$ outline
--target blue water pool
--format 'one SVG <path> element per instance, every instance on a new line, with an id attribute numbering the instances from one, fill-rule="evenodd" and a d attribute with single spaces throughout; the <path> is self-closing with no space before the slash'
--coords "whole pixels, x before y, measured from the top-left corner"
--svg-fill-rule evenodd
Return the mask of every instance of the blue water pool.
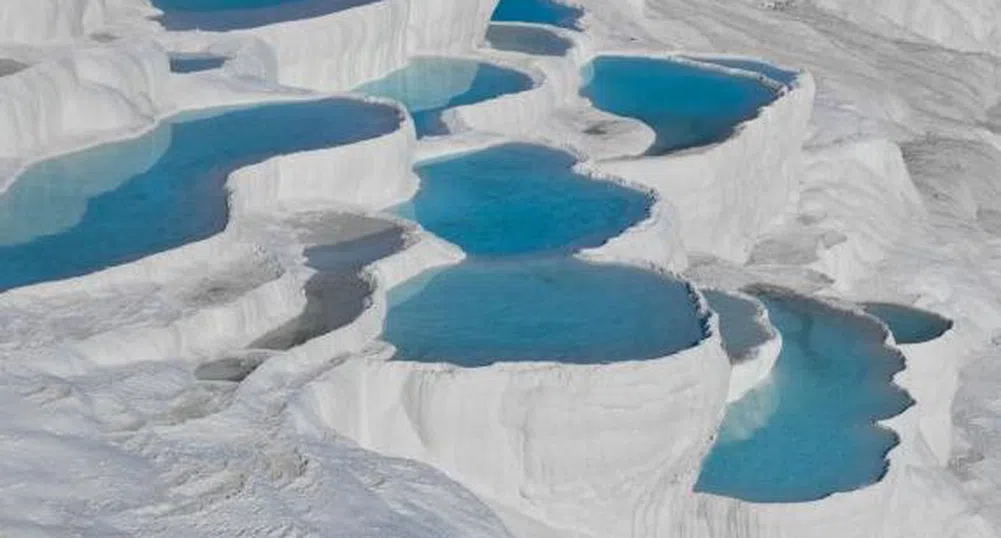
<path id="1" fill-rule="evenodd" d="M 179 116 L 139 138 L 104 145 L 41 162 L 26 170 L 0 199 L 0 289 L 79 275 L 133 260 L 215 234 L 224 228 L 228 216 L 225 178 L 232 170 L 282 154 L 335 146 L 376 136 L 399 128 L 399 112 L 391 107 L 343 99 L 326 99 L 317 101 L 286 103 Z"/>
<path id="2" fill-rule="evenodd" d="M 500 0 L 490 20 L 497 21 L 542 23 L 573 29 L 578 29 L 578 22 L 583 14 L 582 9 L 552 0 Z"/>
<path id="3" fill-rule="evenodd" d="M 573 45 L 572 41 L 562 37 L 547 29 L 539 27 L 511 25 L 504 25 L 492 24 L 487 29 L 486 38 L 492 47 L 498 50 L 510 51 L 543 56 L 564 56 Z"/>
<path id="4" fill-rule="evenodd" d="M 725 349 L 733 362 L 738 362 L 747 358 L 752 351 L 772 338 L 772 334 L 757 319 L 758 312 L 757 305 L 750 301 L 740 297 L 717 290 L 703 290 L 703 294 L 707 300 L 712 310 L 716 312 L 719 317 L 720 331 Z"/>
<path id="5" fill-rule="evenodd" d="M 557 251 L 566 252 L 580 248 L 598 246 L 647 216 L 652 200 L 648 195 L 608 181 L 596 180 L 573 172 L 572 167 L 577 161 L 571 154 L 545 147 L 525 144 L 506 144 L 475 152 L 419 164 L 416 170 L 421 179 L 421 188 L 414 198 L 396 209 L 399 215 L 416 221 L 435 234 L 460 246 L 469 254 L 491 256 Z"/>
<path id="6" fill-rule="evenodd" d="M 886 454 L 898 441 L 893 431 L 876 426 L 875 421 L 897 415 L 912 403 L 907 393 L 892 383 L 892 375 L 903 368 L 903 359 L 894 349 L 883 346 L 881 329 L 872 321 L 836 310 L 815 301 L 793 295 L 765 292 L 760 297 L 769 311 L 770 319 L 783 336 L 783 347 L 770 378 L 728 407 L 717 440 L 704 461 L 696 490 L 758 502 L 793 502 L 814 500 L 836 492 L 853 490 L 880 480 L 887 468 Z"/>
<path id="7" fill-rule="evenodd" d="M 218 56 L 192 55 L 171 55 L 169 59 L 170 67 L 171 71 L 177 73 L 188 73 L 204 71 L 219 68 L 224 64 L 227 58 Z"/>
<path id="8" fill-rule="evenodd" d="M 752 78 L 731 75 L 670 60 L 619 56 L 602 56 L 589 63 L 583 70 L 584 85 L 580 93 L 591 100 L 597 108 L 618 115 L 634 118 L 648 124 L 656 132 L 656 140 L 646 153 L 656 155 L 720 141 L 731 135 L 736 125 L 757 115 L 759 109 L 774 100 L 778 95 L 771 88 Z"/>
<path id="9" fill-rule="evenodd" d="M 603 363 L 663 356 L 695 345 L 703 337 L 703 323 L 684 283 L 647 271 L 623 266 L 591 264 L 569 257 L 510 262 L 465 262 L 447 269 L 429 271 L 389 291 L 389 310 L 382 338 L 398 347 L 397 359 L 430 362 L 451 362 L 468 368 L 503 361 L 558 361 L 572 363 Z"/>
<path id="10" fill-rule="evenodd" d="M 794 71 L 789 71 L 767 63 L 759 61 L 746 59 L 726 58 L 709 58 L 700 57 L 691 59 L 700 62 L 732 68 L 755 72 L 787 86 L 791 86 L 794 82 L 798 74 Z"/>
<path id="11" fill-rule="evenodd" d="M 395 71 L 384 78 L 360 86 L 356 91 L 370 95 L 389 98 L 401 102 L 413 116 L 418 136 L 446 134 L 448 130 L 441 120 L 441 113 L 449 108 L 477 103 L 506 94 L 520 92 L 531 88 L 535 84 L 529 76 L 518 71 L 468 59 L 437 57 L 414 58 L 405 68 Z"/>
<path id="12" fill-rule="evenodd" d="M 378 0 L 152 0 L 152 5 L 165 13 L 159 20 L 168 30 L 184 30 L 199 29 L 211 31 L 222 31 L 249 28 L 293 20 L 317 17 L 373 2 Z"/>
<path id="13" fill-rule="evenodd" d="M 893 335 L 896 342 L 902 344 L 922 343 L 939 337 L 952 327 L 951 321 L 936 314 L 915 308 L 901 305 L 886 303 L 867 303 L 863 305 L 866 312 L 882 320 L 889 328 Z"/>

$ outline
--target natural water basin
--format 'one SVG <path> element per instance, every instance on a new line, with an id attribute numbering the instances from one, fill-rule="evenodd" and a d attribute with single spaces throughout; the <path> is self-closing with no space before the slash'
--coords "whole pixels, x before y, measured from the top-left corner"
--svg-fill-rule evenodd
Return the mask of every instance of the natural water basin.
<path id="1" fill-rule="evenodd" d="M 414 198 L 395 210 L 399 215 L 416 221 L 436 235 L 456 244 L 472 255 L 493 256 L 545 252 L 568 252 L 581 248 L 598 246 L 647 216 L 652 203 L 650 196 L 614 183 L 578 174 L 571 169 L 577 161 L 573 156 L 560 150 L 528 144 L 505 144 L 483 150 L 419 164 L 415 169 L 421 179 L 421 188 Z"/>
<path id="2" fill-rule="evenodd" d="M 509 262 L 467 261 L 445 269 L 428 271 L 390 290 L 383 339 L 397 347 L 397 359 L 426 362 L 448 362 L 467 367 L 485 366 L 497 362 L 524 361 L 553 361 L 581 364 L 606 363 L 662 357 L 696 345 L 704 336 L 702 320 L 686 284 L 650 271 L 616 265 L 592 264 L 572 258 L 546 258 Z"/>
<path id="3" fill-rule="evenodd" d="M 888 326 L 893 335 L 896 342 L 900 344 L 910 344 L 926 342 L 939 337 L 952 327 L 951 321 L 936 314 L 912 307 L 887 303 L 865 303 L 863 306 L 866 312 L 878 318 Z"/>
<path id="4" fill-rule="evenodd" d="M 318 17 L 373 2 L 379 0 L 152 0 L 152 5 L 165 13 L 158 19 L 167 29 L 176 31 L 198 29 L 210 31 L 224 31 L 256 27 L 293 20 Z"/>
<path id="5" fill-rule="evenodd" d="M 541 56 L 564 56 L 573 45 L 571 41 L 556 34 L 552 31 L 541 27 L 500 24 L 492 24 L 487 29 L 486 38 L 492 47 L 498 50 L 510 51 Z"/>
<path id="6" fill-rule="evenodd" d="M 500 0 L 490 20 L 501 22 L 525 22 L 546 24 L 573 29 L 578 29 L 578 22 L 583 14 L 582 9 L 551 0 Z"/>
<path id="7" fill-rule="evenodd" d="M 719 142 L 730 136 L 738 124 L 756 116 L 760 108 L 773 101 L 778 96 L 775 91 L 755 78 L 739 76 L 666 59 L 619 56 L 600 56 L 583 68 L 583 86 L 580 93 L 591 100 L 595 107 L 614 114 L 639 120 L 650 126 L 656 133 L 655 142 L 645 152 L 649 155 L 658 155 L 678 150 Z"/>
<path id="8" fill-rule="evenodd" d="M 872 321 L 799 296 L 777 292 L 763 292 L 758 296 L 766 305 L 771 320 L 783 338 L 783 346 L 770 377 L 728 407 L 717 440 L 704 461 L 696 490 L 757 502 L 794 502 L 815 500 L 836 492 L 853 490 L 881 480 L 887 468 L 886 454 L 899 440 L 891 430 L 878 426 L 875 422 L 896 415 L 912 404 L 907 393 L 892 383 L 892 376 L 903 368 L 903 358 L 894 348 L 884 345 L 882 328 Z"/>
<path id="9" fill-rule="evenodd" d="M 532 88 L 534 83 L 528 75 L 515 70 L 469 59 L 437 57 L 414 58 L 407 66 L 390 74 L 383 78 L 360 86 L 356 91 L 370 95 L 388 98 L 401 102 L 413 116 L 418 136 L 447 134 L 448 130 L 441 118 L 441 113 L 450 108 L 477 103 L 503 95 L 522 91 Z"/>
<path id="10" fill-rule="evenodd" d="M 232 109 L 219 109 L 177 116 L 138 138 L 111 143 L 42 161 L 28 168 L 0 198 L 0 289 L 80 275 L 136 259 L 213 235 L 225 227 L 228 217 L 225 178 L 234 170 L 278 155 L 343 145 L 394 131 L 400 124 L 399 112 L 392 107 L 346 99 L 323 99 Z"/>
<path id="11" fill-rule="evenodd" d="M 169 57 L 170 71 L 177 73 L 188 73 L 204 71 L 219 68 L 224 64 L 227 58 L 218 56 L 176 54 Z"/>

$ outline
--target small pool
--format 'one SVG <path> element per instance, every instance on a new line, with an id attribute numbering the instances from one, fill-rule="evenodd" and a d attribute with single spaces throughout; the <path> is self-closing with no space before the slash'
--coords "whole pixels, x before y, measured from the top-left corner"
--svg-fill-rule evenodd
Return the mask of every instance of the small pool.
<path id="1" fill-rule="evenodd" d="M 543 56 L 564 56 L 574 44 L 568 39 L 564 38 L 545 28 L 526 26 L 492 24 L 487 29 L 486 38 L 490 45 L 497 50 L 511 51 L 527 54 Z"/>
<path id="2" fill-rule="evenodd" d="M 225 178 L 235 169 L 278 155 L 336 146 L 377 136 L 398 129 L 400 118 L 396 108 L 346 99 L 328 99 L 209 111 L 178 116 L 141 137 L 100 146 L 40 162 L 26 170 L 0 198 L 0 289 L 80 275 L 133 260 L 213 235 L 224 228 L 228 218 Z"/>
<path id="3" fill-rule="evenodd" d="M 176 54 L 169 57 L 170 70 L 175 73 L 188 73 L 205 71 L 219 68 L 226 62 L 227 58 L 218 56 L 194 55 L 190 55 Z"/>
<path id="4" fill-rule="evenodd" d="M 694 346 L 703 338 L 703 324 L 685 283 L 648 271 L 617 265 L 592 264 L 568 257 L 502 262 L 467 261 L 445 269 L 426 272 L 389 291 L 389 309 L 382 338 L 398 348 L 397 359 L 427 362 L 450 362 L 467 368 L 509 361 L 553 361 L 588 364 L 661 357 Z"/>
<path id="5" fill-rule="evenodd" d="M 758 319 L 758 308 L 756 304 L 741 297 L 717 290 L 703 290 L 702 292 L 709 304 L 711 309 L 719 315 L 720 331 L 724 346 L 732 362 L 739 362 L 747 359 L 752 351 L 772 338 L 772 334 Z"/>
<path id="6" fill-rule="evenodd" d="M 522 72 L 468 59 L 437 57 L 414 58 L 408 66 L 390 74 L 386 77 L 360 86 L 356 91 L 370 95 L 392 99 L 401 102 L 413 116 L 418 136 L 447 134 L 448 130 L 441 118 L 441 113 L 447 109 L 476 103 L 508 94 L 528 90 L 534 86 L 533 80 Z"/>
<path id="7" fill-rule="evenodd" d="M 525 22 L 547 24 L 572 29 L 578 29 L 578 22 L 584 12 L 581 8 L 575 7 L 552 0 L 500 0 L 490 20 L 496 21 L 515 22 Z"/>
<path id="8" fill-rule="evenodd" d="M 582 74 L 584 83 L 580 93 L 591 100 L 597 108 L 617 115 L 634 118 L 648 124 L 656 133 L 655 141 L 646 153 L 650 155 L 659 155 L 673 151 L 722 141 L 732 134 L 736 125 L 756 116 L 760 108 L 775 100 L 778 94 L 766 85 L 750 77 L 736 76 L 671 60 L 620 56 L 601 56 L 585 66 Z"/>
<path id="9" fill-rule="evenodd" d="M 607 181 L 599 180 L 575 173 L 572 168 L 577 162 L 572 155 L 552 148 L 525 144 L 505 144 L 483 150 L 419 164 L 416 168 L 422 186 L 414 198 L 396 209 L 398 215 L 418 222 L 433 233 L 458 245 L 470 255 L 493 256 L 545 252 L 569 252 L 576 249 L 597 246 L 648 216 L 653 201 L 647 194 Z"/>
<path id="10" fill-rule="evenodd" d="M 758 73 L 776 82 L 778 82 L 786 86 L 790 86 L 794 83 L 798 73 L 794 71 L 789 71 L 767 63 L 755 60 L 731 58 L 722 58 L 688 57 L 692 60 L 704 63 L 718 65 L 724 67 L 739 69 Z"/>
<path id="11" fill-rule="evenodd" d="M 900 344 L 910 344 L 926 342 L 938 338 L 952 327 L 951 320 L 930 312 L 912 307 L 887 303 L 864 303 L 863 307 L 867 313 L 878 318 L 888 326 L 893 335 L 896 342 Z"/>
<path id="12" fill-rule="evenodd" d="M 898 441 L 896 434 L 874 423 L 900 413 L 912 403 L 907 393 L 892 383 L 892 376 L 903 368 L 903 358 L 895 350 L 883 344 L 881 327 L 869 320 L 830 308 L 816 301 L 792 295 L 766 292 L 758 297 L 766 304 L 771 320 L 783 337 L 783 347 L 770 377 L 728 407 L 717 440 L 704 461 L 696 490 L 756 502 L 795 502 L 815 500 L 836 492 L 853 490 L 880 480 L 887 468 L 886 454 Z"/>
<path id="13" fill-rule="evenodd" d="M 255 27 L 293 20 L 317 17 L 373 2 L 379 0 L 152 0 L 153 6 L 165 12 L 158 20 L 169 30 L 179 31 L 197 29 L 212 31 L 223 31 Z"/>

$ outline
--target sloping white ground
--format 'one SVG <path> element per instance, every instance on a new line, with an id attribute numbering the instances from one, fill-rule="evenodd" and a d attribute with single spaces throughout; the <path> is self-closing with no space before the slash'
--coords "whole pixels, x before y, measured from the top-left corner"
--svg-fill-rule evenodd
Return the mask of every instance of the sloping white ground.
<path id="1" fill-rule="evenodd" d="M 480 54 L 525 68 L 540 82 L 536 90 L 456 111 L 446 120 L 463 134 L 415 145 L 410 127 L 362 145 L 276 159 L 233 174 L 233 223 L 218 237 L 73 281 L 34 286 L 0 295 L 0 317 L 10 336 L 2 339 L 0 529 L 16 536 L 88 535 L 423 536 L 585 535 L 608 536 L 989 536 L 994 532 L 975 512 L 999 523 L 1000 455 L 992 444 L 1001 429 L 992 394 L 998 374 L 991 339 L 1001 321 L 997 190 L 998 126 L 988 113 L 1001 99 L 1000 60 L 908 41 L 907 31 L 856 25 L 810 4 L 657 0 L 622 3 L 588 0 L 587 31 L 567 58 L 531 58 L 493 51 Z M 692 400 L 680 388 L 624 422 L 613 408 L 580 416 L 582 431 L 636 423 L 637 433 L 595 439 L 592 451 L 563 458 L 559 434 L 571 425 L 550 412 L 586 401 L 623 404 L 636 389 L 627 375 L 619 389 L 599 372 L 549 372 L 539 408 L 512 394 L 486 398 L 477 387 L 531 389 L 533 376 L 452 375 L 437 366 L 422 372 L 379 361 L 367 344 L 377 335 L 386 304 L 378 291 L 355 323 L 270 359 L 239 386 L 195 382 L 194 366 L 230 355 L 301 311 L 303 282 L 311 275 L 285 219 L 300 210 L 376 211 L 411 194 L 414 187 L 408 164 L 416 157 L 493 143 L 503 134 L 564 145 L 593 160 L 584 166 L 651 186 L 663 195 L 655 218 L 589 255 L 682 270 L 702 283 L 727 288 L 764 280 L 837 297 L 912 302 L 955 319 L 956 330 L 932 345 L 905 348 L 910 368 L 898 377 L 918 404 L 889 423 L 902 437 L 886 479 L 874 486 L 809 504 L 764 506 L 690 493 L 690 487 L 726 395 L 729 372 L 717 347 L 710 364 L 662 363 L 705 391 Z M 21 0 L 0 5 L 8 56 L 41 64 L 0 79 L 5 133 L 0 171 L 10 180 L 21 161 L 141 130 L 176 109 L 305 95 L 274 82 L 338 91 L 402 65 L 408 52 L 465 49 L 479 41 L 489 8 L 483 3 L 387 0 L 329 16 L 231 33 L 165 33 L 139 18 L 143 6 L 131 0 Z M 668 184 L 653 175 L 647 162 L 621 159 L 641 152 L 650 132 L 634 122 L 596 112 L 575 95 L 576 67 L 600 51 L 742 53 L 807 70 L 798 87 L 725 143 L 657 163 L 678 175 Z M 459 260 L 456 249 L 414 230 L 405 250 L 375 264 L 365 273 L 381 290 L 430 266 Z M 219 73 L 167 75 L 164 50 L 219 51 L 235 58 Z M 525 432 L 534 423 L 544 449 L 529 459 L 516 449 L 481 444 Z M 959 387 L 957 449 L 950 450 L 952 387 L 962 364 L 978 357 Z M 341 434 L 381 451 L 423 459 L 450 474 L 362 450 Z M 534 420 L 512 425 L 476 420 L 500 408 Z M 456 428 L 452 393 L 476 403 Z M 134 36 L 111 45 L 97 45 L 87 36 L 106 31 Z M 62 44 L 87 39 L 87 48 L 66 56 Z M 676 454 L 655 452 L 664 437 L 680 448 Z M 608 401 L 567 396 L 588 388 Z M 467 459 L 495 456 L 510 469 Z M 328 392 L 342 382 L 366 393 Z M 488 431 L 480 441 L 463 435 L 464 428 Z M 632 469 L 616 487 L 614 469 Z M 947 2 L 968 13 L 975 2 Z M 940 466 L 950 456 L 955 475 Z"/>

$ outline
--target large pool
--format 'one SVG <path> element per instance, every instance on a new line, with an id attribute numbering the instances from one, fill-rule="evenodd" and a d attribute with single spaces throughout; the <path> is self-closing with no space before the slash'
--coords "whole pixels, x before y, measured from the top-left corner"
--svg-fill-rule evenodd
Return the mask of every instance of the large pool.
<path id="1" fill-rule="evenodd" d="M 570 154 L 546 147 L 526 144 L 508 144 L 420 164 L 416 170 L 421 179 L 420 190 L 413 199 L 395 210 L 399 215 L 416 221 L 435 234 L 458 245 L 471 255 L 492 256 L 545 252 L 565 252 L 599 245 L 646 217 L 653 201 L 648 195 L 612 182 L 599 180 L 575 173 L 572 168 L 578 161 Z"/>
<path id="2" fill-rule="evenodd" d="M 870 320 L 839 311 L 812 300 L 788 294 L 766 292 L 759 296 L 769 311 L 770 318 L 783 337 L 783 347 L 770 377 L 728 407 L 715 444 L 705 459 L 696 490 L 758 502 L 792 502 L 816 500 L 832 493 L 856 489 L 880 480 L 887 468 L 886 454 L 898 441 L 895 433 L 874 423 L 898 414 L 912 403 L 907 393 L 892 383 L 892 376 L 904 367 L 901 354 L 884 345 L 881 328 Z"/>
<path id="3" fill-rule="evenodd" d="M 153 6 L 163 11 L 164 15 L 160 17 L 160 21 L 168 30 L 185 30 L 198 29 L 212 31 L 222 31 L 255 27 L 292 20 L 316 17 L 371 3 L 379 0 L 152 0 Z"/>
<path id="4" fill-rule="evenodd" d="M 396 108 L 345 99 L 329 99 L 214 111 L 178 116 L 139 138 L 104 145 L 41 162 L 26 170 L 0 198 L 0 289 L 80 275 L 168 249 L 215 234 L 224 228 L 228 215 L 225 179 L 232 170 L 278 155 L 335 146 L 374 137 L 398 129 L 400 118 Z"/>
<path id="5" fill-rule="evenodd" d="M 546 24 L 573 29 L 577 29 L 579 20 L 583 14 L 583 10 L 554 0 L 500 0 L 492 16 L 492 21 L 526 22 Z"/>
<path id="6" fill-rule="evenodd" d="M 413 59 L 407 66 L 390 74 L 384 78 L 360 86 L 356 91 L 370 95 L 388 98 L 401 102 L 413 116 L 418 136 L 446 134 L 448 130 L 441 119 L 441 113 L 450 108 L 477 103 L 506 94 L 519 92 L 532 88 L 535 83 L 529 76 L 519 71 L 469 59 L 438 57 L 422 57 Z"/>
<path id="7" fill-rule="evenodd" d="M 930 312 L 912 307 L 888 303 L 867 303 L 863 305 L 866 312 L 880 319 L 888 326 L 893 335 L 896 342 L 902 344 L 922 343 L 939 337 L 952 327 L 952 321 Z"/>
<path id="8" fill-rule="evenodd" d="M 398 347 L 397 359 L 430 362 L 449 362 L 470 368 L 503 361 L 555 361 L 586 364 L 645 359 L 664 356 L 695 345 L 703 336 L 703 322 L 684 283 L 652 272 L 618 265 L 592 264 L 568 257 L 499 262 L 468 261 L 446 269 L 429 271 L 391 290 L 383 339 Z"/>
<path id="9" fill-rule="evenodd" d="M 773 101 L 778 96 L 774 90 L 754 78 L 730 75 L 723 72 L 665 59 L 619 56 L 600 56 L 583 68 L 584 85 L 580 93 L 591 100 L 596 107 L 611 113 L 640 120 L 650 126 L 656 132 L 656 139 L 646 154 L 655 155 L 721 141 L 731 135 L 736 125 L 757 115 L 760 108 Z"/>

